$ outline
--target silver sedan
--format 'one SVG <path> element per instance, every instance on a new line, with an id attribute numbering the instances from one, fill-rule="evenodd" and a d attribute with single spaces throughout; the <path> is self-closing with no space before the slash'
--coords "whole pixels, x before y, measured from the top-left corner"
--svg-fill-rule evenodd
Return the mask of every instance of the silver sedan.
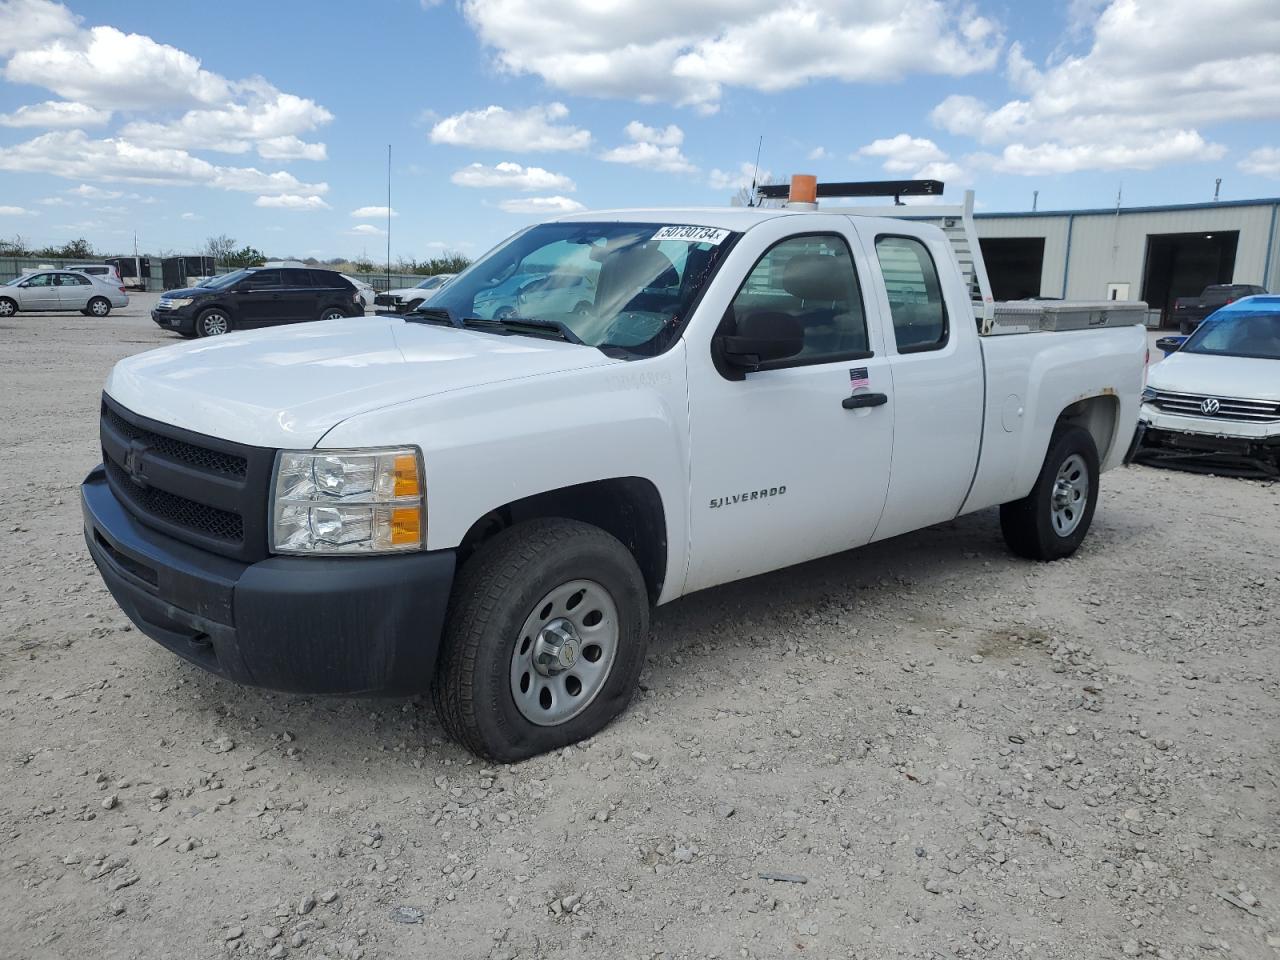
<path id="1" fill-rule="evenodd" d="M 77 310 L 89 316 L 106 317 L 113 307 L 125 307 L 129 301 L 125 289 L 119 282 L 88 274 L 70 271 L 43 271 L 16 278 L 0 287 L 0 317 L 9 317 L 20 311 L 66 311 Z"/>

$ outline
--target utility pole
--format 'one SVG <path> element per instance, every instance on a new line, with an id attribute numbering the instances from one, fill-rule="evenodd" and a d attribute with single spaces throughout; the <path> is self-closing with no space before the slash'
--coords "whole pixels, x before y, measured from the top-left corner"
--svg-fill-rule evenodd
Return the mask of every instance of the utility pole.
<path id="1" fill-rule="evenodd" d="M 390 264 L 391 250 L 391 144 L 387 145 L 387 230 L 386 253 L 386 289 L 391 290 Z"/>
<path id="2" fill-rule="evenodd" d="M 1222 182 L 1222 178 L 1215 178 L 1215 188 L 1213 200 L 1216 204 L 1219 200 L 1220 187 Z"/>
<path id="3" fill-rule="evenodd" d="M 1032 212 L 1036 212 L 1038 207 L 1038 190 L 1033 190 L 1033 199 Z"/>

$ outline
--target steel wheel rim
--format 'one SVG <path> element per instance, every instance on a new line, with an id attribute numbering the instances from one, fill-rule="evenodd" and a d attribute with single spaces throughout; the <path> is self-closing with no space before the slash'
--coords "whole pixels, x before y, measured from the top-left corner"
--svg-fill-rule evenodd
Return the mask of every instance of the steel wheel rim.
<path id="1" fill-rule="evenodd" d="M 202 319 L 202 324 L 203 330 L 208 336 L 225 334 L 228 328 L 227 319 L 224 315 L 215 313 L 207 315 Z"/>
<path id="2" fill-rule="evenodd" d="M 1064 461 L 1057 474 L 1051 495 L 1051 522 L 1056 533 L 1061 537 L 1070 536 L 1080 525 L 1087 505 L 1089 493 L 1089 478 L 1087 465 L 1080 454 L 1073 454 Z"/>
<path id="3" fill-rule="evenodd" d="M 515 639 L 510 668 L 510 689 L 516 706 L 523 717 L 538 726 L 555 726 L 568 722 L 589 707 L 606 684 L 619 650 L 619 619 L 617 607 L 611 595 L 599 582 L 573 579 L 552 589 L 534 606 Z"/>

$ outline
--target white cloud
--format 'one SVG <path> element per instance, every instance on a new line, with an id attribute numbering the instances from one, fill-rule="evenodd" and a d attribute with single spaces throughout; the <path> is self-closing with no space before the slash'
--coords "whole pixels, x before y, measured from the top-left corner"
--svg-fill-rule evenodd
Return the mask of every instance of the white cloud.
<path id="1" fill-rule="evenodd" d="M 264 83 L 249 84 L 249 97 L 246 103 L 231 102 L 217 108 L 188 110 L 179 120 L 167 123 L 140 121 L 128 124 L 121 129 L 120 136 L 149 146 L 212 150 L 230 153 L 247 153 L 256 142 L 259 155 L 267 159 L 325 159 L 325 145 L 302 142 L 296 134 L 309 132 L 332 121 L 332 113 L 312 100 L 283 93 Z"/>
<path id="2" fill-rule="evenodd" d="M 948 155 L 930 139 L 910 137 L 906 132 L 892 138 L 878 139 L 860 149 L 857 155 L 883 158 L 883 167 L 887 172 L 904 173 L 919 168 L 923 165 L 945 160 Z"/>
<path id="3" fill-rule="evenodd" d="M 0 114 L 0 126 L 15 127 L 39 127 L 46 128 L 98 126 L 108 123 L 112 115 L 110 110 L 102 110 L 79 103 L 67 101 L 46 101 L 38 104 L 21 106 L 11 114 Z"/>
<path id="4" fill-rule="evenodd" d="M 70 202 L 64 198 L 55 196 L 41 198 L 38 202 L 43 205 L 50 206 L 71 206 Z"/>
<path id="5" fill-rule="evenodd" d="M 353 235 L 360 236 L 385 236 L 386 231 L 383 229 L 371 224 L 360 224 L 353 227 L 348 232 Z"/>
<path id="6" fill-rule="evenodd" d="M 329 205 L 321 197 L 314 195 L 279 194 L 259 196 L 253 204 L 258 207 L 302 211 L 308 211 L 324 209 L 329 209 Z"/>
<path id="7" fill-rule="evenodd" d="M 767 184 L 771 182 L 772 175 L 769 171 L 761 169 L 757 173 L 755 165 L 751 162 L 743 161 L 736 171 L 723 171 L 719 169 L 711 169 L 709 176 L 708 183 L 714 190 L 728 190 L 749 189 L 754 179 L 757 184 Z"/>
<path id="8" fill-rule="evenodd" d="M 203 220 L 203 217 L 193 212 L 184 212 L 180 215 L 180 219 L 186 221 L 198 221 Z"/>
<path id="9" fill-rule="evenodd" d="M 617 0 L 603 5 L 594 0 L 462 0 L 462 10 L 484 43 L 494 49 L 499 67 L 515 74 L 535 74 L 553 87 L 581 95 L 669 101 L 714 111 L 727 86 L 775 92 L 824 78 L 856 82 L 894 81 L 912 73 L 966 75 L 993 67 L 1001 40 L 994 24 L 965 5 L 944 0 L 706 0 Z"/>
<path id="10" fill-rule="evenodd" d="M 825 159 L 830 156 L 827 150 L 822 146 L 817 146 L 810 151 L 807 155 L 807 159 L 816 161 Z"/>
<path id="11" fill-rule="evenodd" d="M 285 135 L 260 141 L 257 145 L 257 152 L 262 159 L 324 161 L 327 157 L 327 144 L 315 142 L 306 142 L 293 135 Z"/>
<path id="12" fill-rule="evenodd" d="M 512 110 L 492 105 L 479 110 L 468 111 L 445 118 L 434 125 L 429 135 L 432 143 L 516 151 L 584 150 L 592 141 L 589 131 L 561 123 L 569 114 L 568 108 L 562 103 L 551 103 L 522 110 Z"/>
<path id="13" fill-rule="evenodd" d="M 585 209 L 584 205 L 570 198 L 562 196 L 521 198 L 504 200 L 499 203 L 499 208 L 508 213 L 559 214 L 571 213 Z"/>
<path id="14" fill-rule="evenodd" d="M 625 132 L 631 140 L 638 142 L 647 142 L 662 146 L 678 146 L 682 144 L 684 139 L 684 134 L 681 128 L 672 124 L 661 130 L 645 125 L 638 121 L 632 121 L 625 127 Z"/>
<path id="15" fill-rule="evenodd" d="M 458 186 L 478 188 L 501 188 L 525 190 L 560 190 L 573 191 L 577 187 L 569 177 L 534 166 L 526 167 L 514 162 L 500 162 L 492 167 L 476 162 L 451 174 L 451 181 Z"/>
<path id="16" fill-rule="evenodd" d="M 48 0 L 0 0 L 0 22 L 5 26 L 0 32 L 0 56 L 7 56 L 12 53 L 34 47 L 56 37 L 74 34 L 78 28 L 79 17 L 73 15 L 64 5 Z"/>
<path id="17" fill-rule="evenodd" d="M 76 187 L 65 191 L 71 194 L 88 199 L 117 199 L 124 196 L 123 191 L 114 191 L 108 190 L 87 184 L 81 184 Z"/>
<path id="18" fill-rule="evenodd" d="M 932 179 L 941 181 L 945 184 L 957 185 L 970 183 L 972 179 L 968 171 L 960 165 L 952 161 L 942 160 L 924 164 L 912 174 L 912 179 Z"/>
<path id="19" fill-rule="evenodd" d="M 203 185 L 226 190 L 271 194 L 325 194 L 328 190 L 327 183 L 303 183 L 287 171 L 265 172 L 252 167 L 218 166 L 178 149 L 143 147 L 121 138 L 91 139 L 81 130 L 47 133 L 28 141 L 0 149 L 0 170 L 45 173 L 72 179 L 179 185 Z"/>
<path id="20" fill-rule="evenodd" d="M 29 210 L 19 206 L 11 205 L 0 205 L 0 216 L 34 216 L 38 215 L 38 211 Z"/>
<path id="21" fill-rule="evenodd" d="M 1238 165 L 1241 170 L 1246 173 L 1276 178 L 1280 178 L 1280 148 L 1270 147 L 1263 147 L 1251 151 Z"/>
<path id="22" fill-rule="evenodd" d="M 994 107 L 971 96 L 950 96 L 937 105 L 931 116 L 936 124 L 954 134 L 972 136 L 988 146 L 1002 147 L 996 169 L 1031 174 L 1091 169 L 1147 169 L 1167 163 L 1212 160 L 1223 156 L 1223 147 L 1205 138 L 1201 126 L 1229 121 L 1268 121 L 1280 116 L 1280 6 L 1266 0 L 1112 0 L 1097 18 L 1089 49 L 1083 54 L 1054 59 L 1042 67 L 1030 62 L 1019 43 L 1009 48 L 1006 77 L 1019 96 Z M 1102 4 L 1079 0 L 1072 16 L 1087 16 Z"/>
<path id="23" fill-rule="evenodd" d="M 670 173 L 696 173 L 697 168 L 684 156 L 679 147 L 685 137 L 681 128 L 673 124 L 661 130 L 646 126 L 638 121 L 631 121 L 624 130 L 633 142 L 604 152 L 600 158 L 608 162 L 622 163 Z"/>
<path id="24" fill-rule="evenodd" d="M 385 206 L 363 206 L 351 211 L 350 215 L 354 218 L 372 218 L 376 217 L 385 219 L 390 211 L 390 216 L 395 217 L 399 215 L 398 212 Z"/>
<path id="25" fill-rule="evenodd" d="M 231 92 L 228 80 L 201 67 L 199 58 L 140 34 L 127 34 L 111 26 L 96 26 L 87 31 L 56 37 L 39 46 L 20 48 L 5 66 L 4 77 L 11 82 L 45 87 L 67 99 L 106 109 L 140 109 L 187 104 L 211 104 L 226 101 Z"/>

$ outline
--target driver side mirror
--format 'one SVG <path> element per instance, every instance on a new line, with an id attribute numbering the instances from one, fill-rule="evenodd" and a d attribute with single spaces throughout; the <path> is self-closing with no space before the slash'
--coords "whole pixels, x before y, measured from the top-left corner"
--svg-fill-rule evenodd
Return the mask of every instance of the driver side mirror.
<path id="1" fill-rule="evenodd" d="M 761 312 L 743 316 L 735 321 L 727 315 L 725 326 L 734 331 L 718 337 L 719 353 L 725 364 L 742 372 L 757 370 L 762 364 L 791 357 L 800 353 L 804 346 L 804 329 L 800 319 L 781 312 Z"/>

